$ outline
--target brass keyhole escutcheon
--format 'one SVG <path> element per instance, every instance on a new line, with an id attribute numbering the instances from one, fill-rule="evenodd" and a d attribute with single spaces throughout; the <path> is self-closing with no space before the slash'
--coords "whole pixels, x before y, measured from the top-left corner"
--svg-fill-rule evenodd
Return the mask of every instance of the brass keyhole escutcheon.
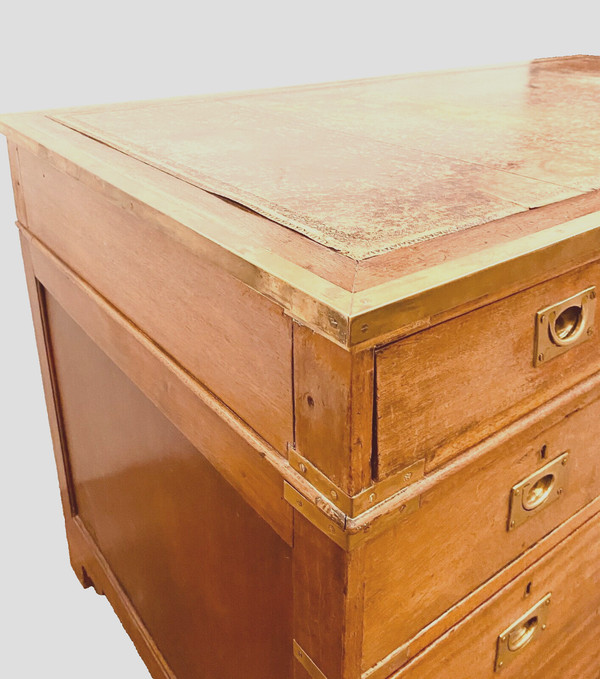
<path id="1" fill-rule="evenodd" d="M 553 490 L 555 484 L 556 478 L 553 474 L 547 474 L 539 479 L 529 487 L 523 495 L 522 503 L 525 510 L 530 511 L 534 510 L 541 506 L 550 496 Z"/>
<path id="2" fill-rule="evenodd" d="M 539 623 L 539 619 L 537 616 L 533 616 L 522 623 L 508 635 L 507 645 L 509 650 L 513 652 L 523 649 L 532 639 L 535 633 Z"/>
<path id="3" fill-rule="evenodd" d="M 549 326 L 549 330 L 552 341 L 559 346 L 565 346 L 574 342 L 578 339 L 585 326 L 585 312 L 583 306 L 573 305 L 563 310 L 561 313 L 551 319 Z"/>

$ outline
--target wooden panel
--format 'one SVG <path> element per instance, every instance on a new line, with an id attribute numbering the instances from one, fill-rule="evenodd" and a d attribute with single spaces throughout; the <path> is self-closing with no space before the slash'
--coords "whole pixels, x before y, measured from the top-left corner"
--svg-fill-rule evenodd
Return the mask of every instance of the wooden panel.
<path id="1" fill-rule="evenodd" d="M 598 348 L 599 315 L 595 322 L 595 332 L 591 339 L 560 356 L 537 367 L 533 366 L 535 316 L 537 311 L 594 285 L 600 285 L 600 264 L 595 263 L 406 338 L 379 351 L 376 356 L 377 370 L 377 423 L 378 439 L 377 472 L 380 479 L 418 459 L 427 458 L 427 469 L 434 468 L 600 368 Z"/>
<path id="2" fill-rule="evenodd" d="M 9 140 L 8 143 L 8 151 L 11 174 L 12 185 L 17 218 L 21 223 L 26 223 L 27 219 L 20 167 L 19 150 L 15 144 Z"/>
<path id="3" fill-rule="evenodd" d="M 294 638 L 328 679 L 355 679 L 359 676 L 364 596 L 363 583 L 363 551 L 359 549 L 351 554 L 342 550 L 301 515 L 295 514 L 295 521 L 293 565 L 294 609 Z M 305 679 L 306 673 L 297 660 L 295 679 Z"/>
<path id="4" fill-rule="evenodd" d="M 406 643 L 416 634 L 575 513 L 600 495 L 600 475 L 597 463 L 597 441 L 600 430 L 600 400 L 600 390 L 597 384 L 593 392 L 578 394 L 567 409 L 539 419 L 517 435 L 498 437 L 497 445 L 472 464 L 442 478 L 421 496 L 421 508 L 403 522 L 369 543 L 365 563 L 365 628 L 363 671 L 368 669 Z M 511 487 L 566 451 L 570 451 L 566 469 L 567 479 L 559 499 L 513 531 L 507 531 Z M 400 649 L 397 654 L 400 659 L 404 653 Z"/>
<path id="5" fill-rule="evenodd" d="M 272 527 L 290 545 L 292 540 L 292 509 L 283 499 L 282 477 L 288 469 L 286 461 L 250 430 L 233 414 L 159 349 L 126 319 L 71 272 L 37 242 L 32 242 L 30 246 L 27 241 L 27 249 L 35 269 L 35 275 L 93 340 L 138 387 L 201 452 L 219 472 Z"/>
<path id="6" fill-rule="evenodd" d="M 180 434 L 48 295 L 47 308 L 51 342 L 78 513 L 178 679 L 196 679 L 201 676 L 229 679 L 243 667 L 245 677 L 291 676 L 291 550 L 206 461 L 203 456 Z"/>
<path id="7" fill-rule="evenodd" d="M 597 515 L 536 564 L 527 570 L 399 672 L 393 675 L 392 679 L 490 679 L 500 676 L 504 679 L 546 679 L 550 677 L 565 679 L 597 679 L 600 665 L 600 646 L 597 641 L 600 630 L 600 559 L 597 551 L 600 540 L 600 519 Z M 547 628 L 509 664 L 503 667 L 500 674 L 494 672 L 496 644 L 498 635 L 524 614 L 550 591 L 552 595 L 548 615 Z"/>
<path id="8" fill-rule="evenodd" d="M 294 324 L 294 374 L 296 449 L 349 495 L 354 495 L 371 482 L 371 449 L 373 402 L 373 352 L 368 350 L 363 352 L 351 353 L 305 327 Z"/>
<path id="9" fill-rule="evenodd" d="M 291 322 L 277 306 L 203 260 L 171 238 L 156 224 L 138 218 L 104 200 L 102 196 L 25 152 L 21 152 L 21 171 L 30 230 L 52 250 L 237 413 L 278 450 L 284 452 L 293 435 L 291 369 Z"/>

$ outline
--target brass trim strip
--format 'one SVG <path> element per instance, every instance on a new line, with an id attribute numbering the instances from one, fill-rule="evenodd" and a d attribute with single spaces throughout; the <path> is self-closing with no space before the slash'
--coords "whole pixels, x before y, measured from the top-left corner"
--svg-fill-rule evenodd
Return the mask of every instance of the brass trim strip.
<path id="1" fill-rule="evenodd" d="M 294 656 L 313 679 L 328 679 L 302 648 L 294 638 L 293 643 L 293 650 Z"/>
<path id="2" fill-rule="evenodd" d="M 105 153 L 98 153 L 99 144 L 47 118 L 41 113 L 8 115 L 0 117 L 0 130 L 14 142 L 52 163 L 56 167 L 102 193 L 122 207 L 130 203 L 146 214 L 171 221 L 170 228 L 181 225 L 196 232 L 202 255 L 250 287 L 278 303 L 293 317 L 305 323 L 333 341 L 347 348 L 387 341 L 403 328 L 490 295 L 499 298 L 507 294 L 512 286 L 537 279 L 541 276 L 553 277 L 566 266 L 573 267 L 600 256 L 600 210 L 506 243 L 498 245 L 353 293 L 310 272 L 285 258 L 263 248 L 240 250 L 238 243 L 230 237 L 220 237 L 207 208 L 202 221 L 192 202 L 183 204 L 162 193 L 158 184 L 146 179 L 167 175 L 115 151 L 110 164 L 106 163 Z M 138 172 L 131 174 L 131 161 L 137 164 Z"/>
<path id="3" fill-rule="evenodd" d="M 288 459 L 293 468 L 305 477 L 307 481 L 328 498 L 334 505 L 351 518 L 355 518 L 365 511 L 386 500 L 415 482 L 424 478 L 425 470 L 425 460 L 423 459 L 381 481 L 375 483 L 354 496 L 349 495 L 333 482 L 322 472 L 293 448 L 289 448 Z"/>
<path id="4" fill-rule="evenodd" d="M 554 277 L 566 265 L 591 261 L 600 254 L 600 210 L 501 245 L 498 245 L 370 288 L 354 295 L 347 345 L 354 346 L 364 343 L 372 344 L 391 333 L 424 319 L 453 309 L 488 295 L 496 295 L 500 298 L 511 286 L 542 276 Z"/>

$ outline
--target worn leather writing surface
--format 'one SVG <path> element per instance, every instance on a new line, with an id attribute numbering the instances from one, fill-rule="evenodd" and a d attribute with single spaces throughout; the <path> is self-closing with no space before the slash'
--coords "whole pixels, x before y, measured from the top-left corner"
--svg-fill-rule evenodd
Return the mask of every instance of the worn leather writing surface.
<path id="1" fill-rule="evenodd" d="M 495 68 L 394 77 L 247 94 L 188 98 L 64 111 L 53 115 L 56 120 L 206 190 L 236 202 L 357 260 L 462 230 L 597 189 L 600 185 L 600 57 L 576 57 Z"/>

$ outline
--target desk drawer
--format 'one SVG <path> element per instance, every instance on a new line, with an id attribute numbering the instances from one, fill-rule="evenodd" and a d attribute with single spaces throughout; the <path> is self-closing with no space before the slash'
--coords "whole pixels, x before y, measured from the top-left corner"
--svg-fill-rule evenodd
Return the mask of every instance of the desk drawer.
<path id="1" fill-rule="evenodd" d="M 376 357 L 377 385 L 377 474 L 380 479 L 406 468 L 418 460 L 425 459 L 427 469 L 434 468 L 600 369 L 598 318 L 594 318 L 596 301 L 593 286 L 600 288 L 600 263 L 592 264 L 418 333 L 379 350 Z M 579 305 L 583 296 L 589 312 L 572 346 L 559 355 L 547 349 L 545 359 L 540 362 L 535 358 L 545 350 L 536 351 L 537 314 L 541 310 L 579 294 L 572 305 Z M 572 308 L 559 318 L 558 333 L 568 333 Z"/>
<path id="2" fill-rule="evenodd" d="M 422 492 L 418 511 L 369 542 L 365 557 L 365 618 L 363 648 L 363 671 L 367 671 L 392 653 L 395 657 L 388 662 L 395 670 L 406 658 L 406 645 L 414 636 L 535 544 L 600 495 L 600 374 L 595 376 L 486 442 L 487 449 L 469 451 L 470 462 L 450 473 L 444 472 Z"/>
<path id="3" fill-rule="evenodd" d="M 579 679 L 598 679 L 600 667 L 600 516 L 596 516 L 499 592 L 392 677 L 394 679 Z"/>

